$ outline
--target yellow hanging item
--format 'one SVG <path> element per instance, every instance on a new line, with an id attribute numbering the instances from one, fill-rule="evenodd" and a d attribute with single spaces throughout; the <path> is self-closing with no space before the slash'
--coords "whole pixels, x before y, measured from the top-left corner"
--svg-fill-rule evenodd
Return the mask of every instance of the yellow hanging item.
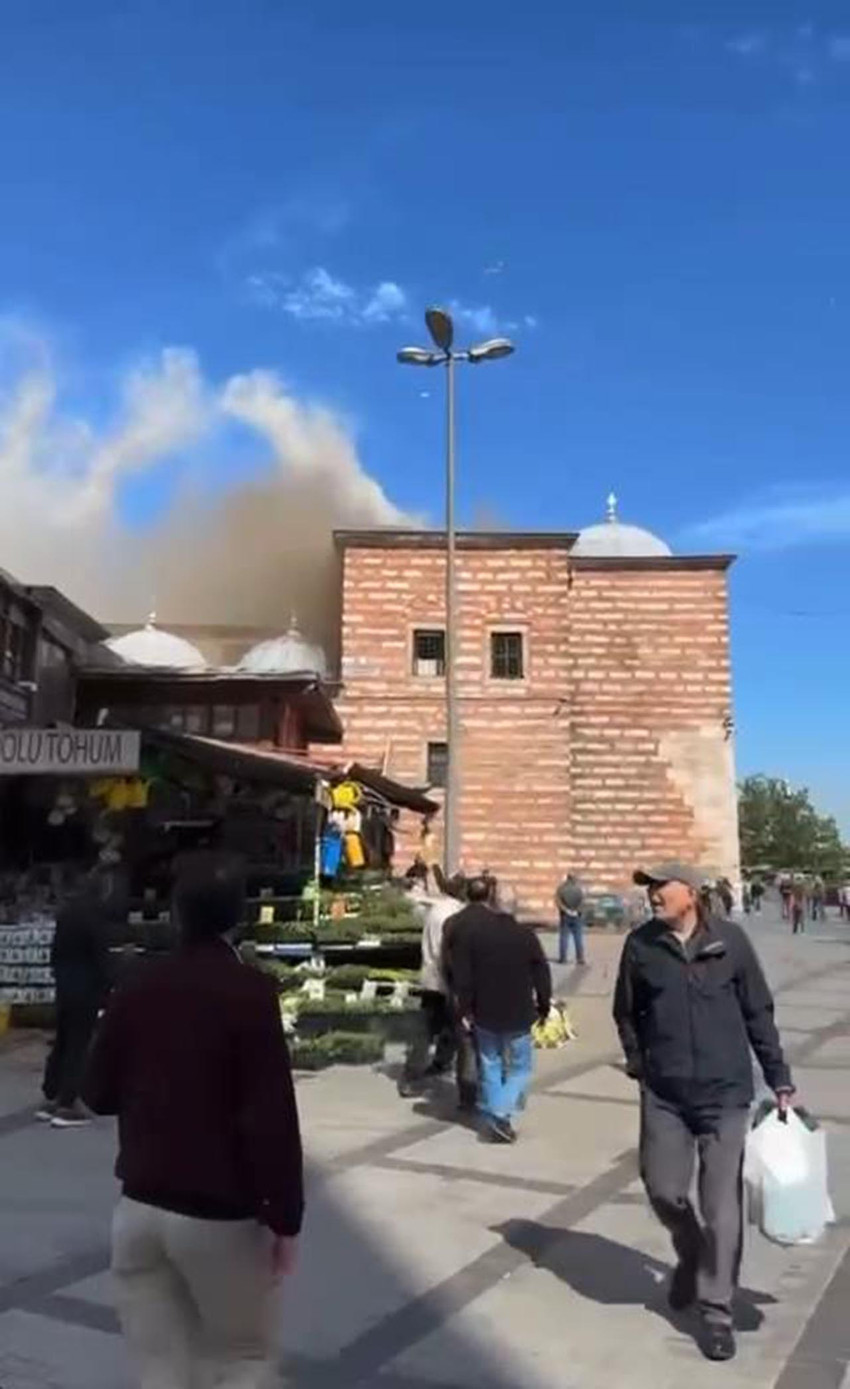
<path id="1" fill-rule="evenodd" d="M 362 790 L 358 783 L 351 781 L 345 781 L 331 788 L 331 796 L 334 808 L 340 810 L 350 810 L 358 806 L 362 800 Z"/>
<path id="2" fill-rule="evenodd" d="M 345 860 L 348 866 L 353 869 L 359 869 L 365 866 L 365 855 L 361 835 L 351 830 L 344 835 Z"/>

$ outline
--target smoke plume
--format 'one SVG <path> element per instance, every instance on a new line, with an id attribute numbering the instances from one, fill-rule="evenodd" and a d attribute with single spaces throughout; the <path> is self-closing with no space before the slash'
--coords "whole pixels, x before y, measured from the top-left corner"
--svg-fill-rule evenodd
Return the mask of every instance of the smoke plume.
<path id="1" fill-rule="evenodd" d="M 0 565 L 25 582 L 54 584 L 103 621 L 140 622 L 154 602 L 161 622 L 241 623 L 285 627 L 294 612 L 305 634 L 332 646 L 336 619 L 337 574 L 331 534 L 335 527 L 403 524 L 405 518 L 363 468 L 348 430 L 330 410 L 296 399 L 276 375 L 259 370 L 236 376 L 216 387 L 205 379 L 193 351 L 172 349 L 128 373 L 119 387 L 120 403 L 113 422 L 99 426 L 60 407 L 57 374 L 43 346 L 0 385 Z M 180 465 L 218 446 L 235 423 L 255 435 L 262 465 L 249 482 L 211 494 L 201 467 Z M 133 475 L 150 475 L 169 465 L 181 470 L 175 502 L 152 529 L 142 532 L 128 528 L 119 517 L 120 487 Z"/>

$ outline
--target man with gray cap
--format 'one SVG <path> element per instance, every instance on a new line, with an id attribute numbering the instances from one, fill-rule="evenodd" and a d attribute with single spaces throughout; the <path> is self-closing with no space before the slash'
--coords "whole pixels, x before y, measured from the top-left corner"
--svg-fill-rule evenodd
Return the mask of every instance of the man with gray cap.
<path id="1" fill-rule="evenodd" d="M 698 1301 L 703 1320 L 700 1345 L 709 1360 L 730 1360 L 735 1354 L 732 1305 L 739 1274 L 743 1237 L 743 1154 L 754 1090 L 750 1047 L 755 1053 L 769 1087 L 775 1092 L 781 1112 L 788 1108 L 794 1088 L 774 1020 L 774 1002 L 748 935 L 735 923 L 706 913 L 701 894 L 706 875 L 682 862 L 668 862 L 634 873 L 635 883 L 648 889 L 653 917 L 626 938 L 615 995 L 614 1013 L 630 1076 L 641 1083 L 641 1174 L 652 1208 L 672 1236 L 678 1261 L 669 1291 L 670 1308 L 681 1312 Z M 695 1158 L 699 1164 L 700 1222 L 689 1198 Z"/>

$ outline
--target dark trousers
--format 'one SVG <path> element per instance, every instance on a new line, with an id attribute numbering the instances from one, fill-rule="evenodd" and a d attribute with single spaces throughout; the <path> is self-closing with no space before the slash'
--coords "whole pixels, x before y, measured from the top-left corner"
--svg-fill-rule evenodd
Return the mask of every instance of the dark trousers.
<path id="1" fill-rule="evenodd" d="M 642 1178 L 653 1210 L 671 1234 L 679 1263 L 697 1270 L 697 1294 L 704 1317 L 717 1324 L 731 1325 L 733 1297 L 738 1283 L 743 1243 L 743 1153 L 749 1122 L 749 1108 L 711 1109 L 685 1109 L 669 1104 L 645 1088 L 642 1096 L 640 1153 Z M 696 1162 L 698 1166 L 698 1200 L 701 1222 L 689 1197 Z"/>
<path id="2" fill-rule="evenodd" d="M 64 996 L 61 990 L 57 990 L 57 1027 L 54 1043 L 47 1059 L 43 1081 L 44 1098 L 64 1108 L 73 1106 L 78 1097 L 99 1010 L 99 998 L 88 995 L 76 995 Z"/>
<path id="3" fill-rule="evenodd" d="M 793 934 L 801 933 L 805 933 L 805 918 L 803 906 L 799 904 L 795 904 L 792 908 L 792 912 Z"/>
<path id="4" fill-rule="evenodd" d="M 421 1011 L 414 1035 L 408 1047 L 404 1070 L 405 1080 L 418 1080 L 429 1069 L 440 1072 L 447 1071 L 451 1066 L 457 1047 L 454 1013 L 448 997 L 437 991 L 423 990 L 421 997 Z"/>

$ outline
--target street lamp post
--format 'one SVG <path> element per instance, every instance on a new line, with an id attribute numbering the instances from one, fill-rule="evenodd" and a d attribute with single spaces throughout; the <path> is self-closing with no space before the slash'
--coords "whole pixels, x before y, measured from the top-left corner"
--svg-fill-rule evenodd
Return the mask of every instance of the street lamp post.
<path id="1" fill-rule="evenodd" d="M 445 661 L 446 767 L 444 845 L 444 870 L 447 878 L 459 868 L 460 741 L 461 737 L 457 692 L 457 662 L 456 528 L 455 521 L 455 367 L 458 362 L 467 362 L 474 365 L 510 355 L 515 348 L 508 338 L 494 338 L 463 350 L 454 349 L 454 325 L 450 313 L 438 308 L 431 308 L 425 313 L 426 325 L 436 348 L 406 347 L 398 352 L 397 359 L 402 364 L 431 367 L 444 366 L 446 370 L 446 462 L 445 495 L 446 555 L 445 597 Z"/>

